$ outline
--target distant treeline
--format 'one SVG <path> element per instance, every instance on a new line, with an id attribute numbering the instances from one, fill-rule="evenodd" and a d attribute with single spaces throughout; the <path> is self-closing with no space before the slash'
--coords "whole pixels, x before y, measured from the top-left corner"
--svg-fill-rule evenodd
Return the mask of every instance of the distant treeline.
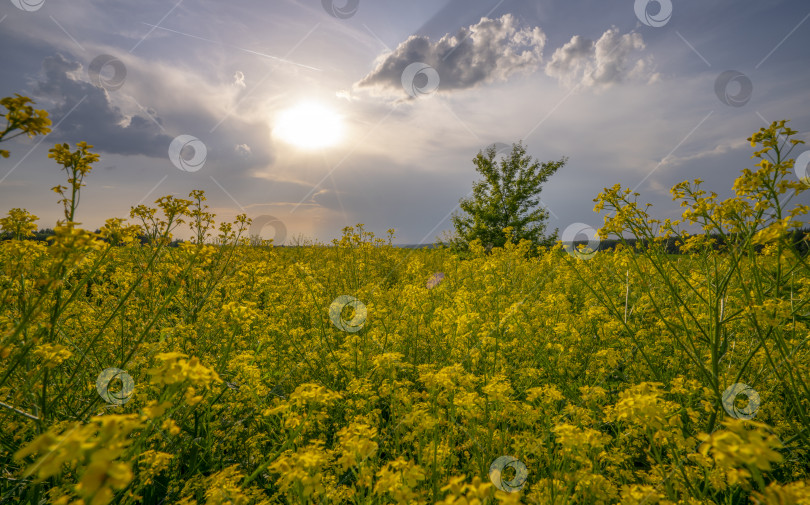
<path id="1" fill-rule="evenodd" d="M 46 242 L 51 237 L 55 235 L 54 229 L 49 228 L 41 229 L 35 232 L 33 236 L 27 238 L 28 240 L 41 241 Z M 7 232 L 0 232 L 0 241 L 8 240 L 12 238 L 11 234 Z M 179 239 L 174 239 L 169 245 L 169 247 L 176 247 L 184 241 Z M 140 240 L 141 244 L 146 244 L 148 241 L 147 237 L 141 235 Z M 98 233 L 101 231 L 97 229 L 94 233 Z"/>
<path id="2" fill-rule="evenodd" d="M 810 228 L 795 229 L 787 234 L 789 240 L 796 248 L 800 255 L 805 256 L 810 252 L 810 243 L 806 237 L 810 232 Z M 678 237 L 672 237 L 664 241 L 665 252 L 669 254 L 681 254 L 680 248 L 683 243 L 683 239 Z M 729 238 L 733 240 L 735 234 L 731 234 L 725 238 L 719 234 L 713 233 L 709 235 L 712 240 L 714 250 L 721 250 L 725 249 Z M 617 245 L 623 242 L 618 239 L 604 239 L 599 244 L 598 250 L 613 250 Z M 646 246 L 646 240 L 638 240 L 634 238 L 625 240 L 628 246 L 632 248 L 642 247 Z M 760 245 L 757 250 L 761 249 Z"/>
<path id="3" fill-rule="evenodd" d="M 805 239 L 810 233 L 810 227 L 791 231 L 788 235 L 790 241 L 801 255 L 804 256 L 810 253 L 810 239 Z M 680 246 L 684 241 L 678 237 L 674 237 L 666 240 L 664 244 L 665 252 L 669 254 L 681 254 Z M 46 241 L 55 234 L 52 228 L 38 230 L 29 240 Z M 622 241 L 618 239 L 606 239 L 600 241 L 598 250 L 614 250 Z M 710 234 L 715 250 L 722 250 L 725 246 L 727 241 L 720 234 Z M 394 246 L 402 248 L 437 248 L 438 244 L 406 244 Z M 626 239 L 627 244 L 632 248 L 642 247 L 646 246 L 646 240 Z M 11 239 L 11 234 L 6 232 L 0 232 L 0 241 Z M 175 238 L 168 247 L 176 247 L 185 241 Z M 144 236 L 140 236 L 141 244 L 146 244 L 148 239 Z M 584 242 L 574 241 L 578 245 Z M 281 245 L 275 247 L 285 247 Z"/>
<path id="4" fill-rule="evenodd" d="M 54 229 L 48 228 L 34 232 L 33 236 L 26 239 L 30 240 L 46 242 L 51 237 L 55 235 Z M 0 232 L 0 241 L 10 240 L 12 236 L 9 232 Z M 168 244 L 168 247 L 177 247 L 186 241 L 180 239 L 176 239 Z M 142 234 L 139 238 L 141 244 L 148 244 L 148 238 Z M 100 229 L 96 229 L 94 233 L 99 233 Z M 285 247 L 284 245 L 274 246 L 277 247 Z"/>

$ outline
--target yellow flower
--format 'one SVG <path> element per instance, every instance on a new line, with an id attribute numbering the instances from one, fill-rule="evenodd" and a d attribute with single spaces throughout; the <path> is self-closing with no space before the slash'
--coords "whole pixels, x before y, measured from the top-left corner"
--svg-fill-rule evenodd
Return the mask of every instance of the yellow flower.
<path id="1" fill-rule="evenodd" d="M 621 499 L 621 505 L 650 505 L 659 503 L 664 497 L 658 490 L 656 487 L 649 485 L 642 485 L 635 484 L 631 485 L 622 486 Z"/>
<path id="2" fill-rule="evenodd" d="M 153 419 L 161 417 L 172 405 L 170 402 L 165 402 L 159 403 L 153 400 L 142 409 L 143 414 L 149 419 Z"/>
<path id="3" fill-rule="evenodd" d="M 11 234 L 12 237 L 18 240 L 22 240 L 24 238 L 33 236 L 37 229 L 36 221 L 39 220 L 37 216 L 30 214 L 26 209 L 15 208 L 8 211 L 8 216 L 4 218 L 0 218 L 0 229 Z"/>
<path id="4" fill-rule="evenodd" d="M 710 455 L 718 467 L 728 470 L 739 469 L 755 469 L 759 471 L 770 471 L 772 463 L 780 462 L 784 459 L 776 449 L 782 446 L 776 436 L 767 432 L 767 424 L 739 419 L 729 419 L 722 423 L 726 429 L 717 431 L 711 434 L 701 434 L 697 437 L 704 442 L 699 449 L 700 454 L 706 456 Z M 734 474 L 734 478 L 739 480 L 743 475 Z"/>
<path id="5" fill-rule="evenodd" d="M 88 499 L 91 505 L 103 505 L 112 500 L 113 494 L 111 490 L 119 490 L 125 488 L 133 478 L 133 474 L 128 464 L 121 462 L 111 462 L 102 460 L 92 462 L 83 475 L 76 487 L 78 493 Z"/>
<path id="6" fill-rule="evenodd" d="M 527 401 L 531 402 L 541 397 L 545 403 L 550 403 L 566 399 L 565 398 L 559 389 L 554 385 L 552 384 L 547 386 L 531 388 L 527 390 Z"/>
<path id="7" fill-rule="evenodd" d="M 162 422 L 161 428 L 167 431 L 172 435 L 178 435 L 181 431 L 180 427 L 171 419 L 167 419 Z"/>
<path id="8" fill-rule="evenodd" d="M 186 354 L 178 352 L 171 352 L 167 353 L 161 353 L 155 356 L 161 363 L 159 367 L 151 369 L 147 372 L 152 376 L 151 383 L 159 385 L 170 385 L 183 382 L 188 381 L 196 385 L 206 386 L 214 382 L 221 383 L 222 381 L 214 370 L 206 367 L 202 365 L 197 357 L 192 357 L 189 361 Z"/>
<path id="9" fill-rule="evenodd" d="M 379 445 L 371 439 L 377 436 L 377 429 L 362 423 L 353 423 L 339 430 L 338 435 L 343 452 L 338 462 L 340 463 L 344 471 L 356 465 L 361 464 L 375 453 Z"/>
<path id="10" fill-rule="evenodd" d="M 47 368 L 52 369 L 54 368 L 72 356 L 72 352 L 70 351 L 64 346 L 57 344 L 44 344 L 39 346 L 34 350 L 33 354 L 41 359 L 43 363 Z"/>
<path id="11" fill-rule="evenodd" d="M 564 423 L 555 426 L 552 430 L 556 436 L 556 441 L 562 446 L 564 451 L 571 453 L 579 453 L 583 454 L 592 450 L 601 450 L 610 439 L 608 435 L 599 432 L 590 428 L 580 428 L 570 424 Z"/>
<path id="12" fill-rule="evenodd" d="M 771 482 L 764 491 L 764 493 L 754 492 L 751 500 L 754 505 L 810 505 L 810 482 L 806 481 L 791 482 L 793 483 L 782 484 L 778 482 Z"/>

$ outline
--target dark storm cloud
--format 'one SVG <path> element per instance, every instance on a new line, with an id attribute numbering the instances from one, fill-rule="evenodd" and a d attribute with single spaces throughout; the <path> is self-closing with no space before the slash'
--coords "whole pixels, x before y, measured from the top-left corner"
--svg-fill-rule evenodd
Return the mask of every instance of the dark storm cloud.
<path id="1" fill-rule="evenodd" d="M 426 36 L 411 36 L 392 52 L 383 56 L 377 61 L 376 68 L 355 85 L 359 88 L 371 88 L 405 95 L 402 81 L 403 70 L 413 63 L 424 63 L 436 70 L 440 79 L 439 91 L 470 88 L 480 84 L 506 79 L 517 72 L 535 70 L 541 62 L 546 36 L 539 27 L 519 27 L 516 18 L 509 14 L 496 19 L 483 18 L 476 24 L 461 29 L 453 35 L 447 34 L 434 43 Z"/>
<path id="2" fill-rule="evenodd" d="M 44 58 L 42 66 L 42 79 L 33 87 L 36 98 L 45 97 L 54 104 L 48 109 L 54 125 L 59 124 L 51 134 L 55 140 L 72 143 L 85 141 L 94 146 L 96 150 L 109 153 L 129 155 L 142 155 L 164 158 L 172 138 L 164 133 L 155 121 L 160 122 L 159 118 L 152 119 L 139 115 L 134 115 L 128 118 L 110 100 L 107 90 L 76 78 L 77 74 L 84 71 L 82 64 L 58 54 Z"/>
<path id="3" fill-rule="evenodd" d="M 227 163 L 231 175 L 242 175 L 244 171 L 264 166 L 273 161 L 274 156 L 267 142 L 261 142 L 269 136 L 268 126 L 262 123 L 256 124 L 235 114 L 225 117 L 217 116 L 198 103 L 185 99 L 189 96 L 171 84 L 160 85 L 160 80 L 153 81 L 154 86 L 144 89 L 134 82 L 125 83 L 119 90 L 110 91 L 80 79 L 87 77 L 87 69 L 79 62 L 58 53 L 43 60 L 40 79 L 32 87 L 38 105 L 48 110 L 54 125 L 59 124 L 50 136 L 56 141 L 74 144 L 80 140 L 92 145 L 96 151 L 110 154 L 141 155 L 163 160 L 170 167 L 168 149 L 176 135 L 185 134 L 197 137 L 206 146 L 206 163 Z M 141 107 L 141 112 L 126 114 L 113 101 L 114 93 L 120 93 L 124 102 L 151 102 L 147 94 L 162 91 L 177 98 L 166 111 L 166 100 L 159 108 L 172 125 L 165 125 L 162 116 L 150 107 Z M 215 125 L 220 121 L 225 124 L 214 132 L 208 125 Z"/>

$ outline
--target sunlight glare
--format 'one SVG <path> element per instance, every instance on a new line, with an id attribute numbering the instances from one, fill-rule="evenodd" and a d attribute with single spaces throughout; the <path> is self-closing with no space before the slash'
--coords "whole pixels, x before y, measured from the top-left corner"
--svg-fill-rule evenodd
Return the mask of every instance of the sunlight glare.
<path id="1" fill-rule="evenodd" d="M 277 118 L 274 130 L 274 135 L 286 142 L 302 149 L 316 149 L 334 146 L 342 139 L 343 129 L 342 118 L 331 109 L 320 104 L 312 102 L 304 102 L 281 112 Z"/>

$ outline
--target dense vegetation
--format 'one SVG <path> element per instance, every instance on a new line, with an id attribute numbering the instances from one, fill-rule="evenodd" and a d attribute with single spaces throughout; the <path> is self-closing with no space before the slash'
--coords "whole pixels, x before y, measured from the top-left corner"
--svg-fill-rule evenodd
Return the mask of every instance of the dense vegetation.
<path id="1" fill-rule="evenodd" d="M 750 137 L 762 161 L 735 181 L 736 197 L 720 203 L 697 182 L 677 185 L 672 193 L 685 204 L 684 221 L 701 225 L 706 235 L 682 234 L 677 223 L 651 220 L 630 192 L 614 186 L 598 196 L 596 209 L 609 211 L 603 231 L 617 237 L 633 236 L 643 246 L 593 254 L 557 247 L 530 254 L 528 240 L 486 252 L 477 240 L 464 258 L 445 249 L 411 250 L 396 249 L 358 225 L 329 247 L 252 247 L 244 236 L 249 220 L 243 216 L 216 229 L 201 192 L 132 209 L 133 224 L 114 218 L 95 234 L 75 224 L 78 192 L 95 159 L 88 145 L 54 147 L 52 157 L 68 171 L 70 187 L 61 188 L 65 215 L 48 243 L 24 239 L 37 228 L 34 215 L 14 208 L 0 224 L 13 238 L 0 243 L 0 501 L 26 503 L 238 503 L 683 503 L 809 503 L 810 265 L 787 232 L 800 228 L 808 207 L 788 203 L 809 188 L 793 178 L 786 146 L 792 133 L 782 121 Z M 176 227 L 189 226 L 195 239 L 169 248 Z M 678 241 L 681 255 L 667 254 L 666 239 Z"/>
<path id="2" fill-rule="evenodd" d="M 511 151 L 498 158 L 497 146 L 493 145 L 478 153 L 473 161 L 476 170 L 483 178 L 473 183 L 471 194 L 459 200 L 460 213 L 452 215 L 453 231 L 446 233 L 441 242 L 456 252 L 468 251 L 472 241 L 477 239 L 488 247 L 503 247 L 507 241 L 516 244 L 525 239 L 535 246 L 548 247 L 556 242 L 557 232 L 546 234 L 546 224 L 549 214 L 547 208 L 539 206 L 543 184 L 567 162 L 567 158 L 541 163 L 526 153 L 526 148 L 520 142 L 512 145 Z M 529 252 L 533 253 L 537 249 L 533 246 Z M 510 234 L 504 233 L 508 227 Z"/>

